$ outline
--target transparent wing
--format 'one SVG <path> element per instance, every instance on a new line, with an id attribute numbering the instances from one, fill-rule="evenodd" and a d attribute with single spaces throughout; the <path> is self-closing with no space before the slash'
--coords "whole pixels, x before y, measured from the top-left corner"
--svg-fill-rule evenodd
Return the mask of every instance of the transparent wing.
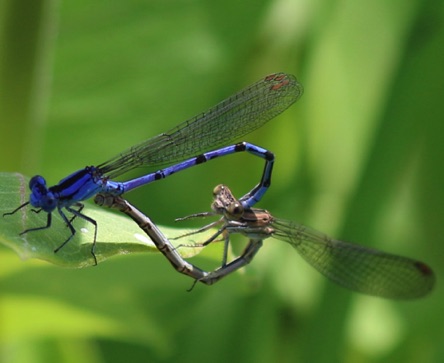
<path id="1" fill-rule="evenodd" d="M 113 178 L 139 166 L 159 166 L 164 164 L 178 162 L 235 141 L 258 128 L 285 110 L 300 98 L 303 92 L 302 86 L 293 75 L 282 73 L 278 73 L 268 76 L 221 102 L 207 111 L 192 118 L 180 124 L 167 132 L 147 140 L 129 149 L 121 154 L 99 166 L 101 173 Z"/>
<path id="2" fill-rule="evenodd" d="M 272 236 L 291 244 L 307 262 L 331 280 L 344 287 L 363 293 L 394 299 L 409 299 L 422 297 L 431 291 L 435 282 L 435 276 L 431 268 L 422 262 L 412 259 L 391 254 L 354 244 L 332 239 L 326 235 L 302 225 L 289 221 L 277 219 L 273 219 L 271 225 L 273 229 Z"/>

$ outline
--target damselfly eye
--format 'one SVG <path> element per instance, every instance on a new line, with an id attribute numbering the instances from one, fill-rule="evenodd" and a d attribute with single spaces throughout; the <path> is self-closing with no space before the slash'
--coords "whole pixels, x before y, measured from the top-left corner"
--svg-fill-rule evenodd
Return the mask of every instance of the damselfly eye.
<path id="1" fill-rule="evenodd" d="M 213 197 L 216 198 L 220 195 L 222 191 L 224 191 L 225 188 L 224 185 L 220 184 L 216 186 L 213 190 Z"/>
<path id="2" fill-rule="evenodd" d="M 236 202 L 231 204 L 226 208 L 227 213 L 233 218 L 235 218 L 237 219 L 241 217 L 244 212 L 244 208 L 243 208 L 242 204 Z"/>
<path id="3" fill-rule="evenodd" d="M 29 187 L 32 191 L 34 187 L 35 188 L 44 187 L 46 190 L 46 181 L 42 176 L 36 175 L 30 179 L 29 186 Z"/>

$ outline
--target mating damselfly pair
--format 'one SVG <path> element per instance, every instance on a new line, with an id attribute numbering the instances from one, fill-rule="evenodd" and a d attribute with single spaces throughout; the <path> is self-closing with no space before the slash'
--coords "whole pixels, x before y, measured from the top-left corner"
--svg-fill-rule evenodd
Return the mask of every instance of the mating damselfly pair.
<path id="1" fill-rule="evenodd" d="M 245 142 L 225 146 L 258 128 L 285 110 L 300 98 L 304 89 L 293 75 L 278 73 L 266 77 L 223 101 L 206 112 L 202 113 L 170 130 L 133 147 L 104 163 L 79 170 L 63 179 L 57 184 L 48 188 L 43 177 L 34 175 L 29 184 L 31 191 L 30 199 L 5 216 L 12 214 L 30 204 L 35 212 L 47 212 L 47 220 L 44 226 L 27 228 L 21 234 L 48 229 L 52 223 L 52 212 L 57 211 L 69 229 L 71 235 L 54 251 L 57 252 L 70 241 L 76 232 L 72 222 L 77 217 L 93 224 L 95 229 L 91 253 L 97 265 L 95 250 L 97 235 L 97 222 L 83 213 L 83 201 L 94 196 L 97 203 L 116 208 L 127 214 L 144 230 L 177 270 L 188 275 L 201 282 L 211 284 L 250 262 L 261 246 L 264 239 L 272 236 L 290 243 L 316 269 L 334 281 L 353 290 L 390 298 L 413 298 L 422 296 L 431 290 L 434 282 L 434 274 L 428 266 L 421 262 L 336 240 L 301 225 L 275 218 L 266 210 L 252 208 L 263 196 L 270 184 L 274 157 L 273 153 L 261 147 Z M 237 200 L 225 185 L 216 188 L 213 209 L 222 218 L 197 232 L 219 225 L 219 229 L 212 239 L 202 242 L 203 247 L 221 236 L 225 243 L 224 254 L 221 267 L 212 272 L 206 272 L 185 261 L 150 219 L 122 198 L 122 194 L 138 187 L 164 178 L 177 172 L 221 156 L 245 151 L 265 159 L 265 167 L 260 181 L 251 191 Z M 248 236 L 249 242 L 243 254 L 231 262 L 227 262 L 227 250 L 230 237 L 234 232 Z M 111 180 L 139 166 L 164 167 L 155 171 L 125 182 L 118 182 Z M 210 214 L 204 213 L 197 216 L 206 216 Z M 68 218 L 66 211 L 73 216 Z"/>

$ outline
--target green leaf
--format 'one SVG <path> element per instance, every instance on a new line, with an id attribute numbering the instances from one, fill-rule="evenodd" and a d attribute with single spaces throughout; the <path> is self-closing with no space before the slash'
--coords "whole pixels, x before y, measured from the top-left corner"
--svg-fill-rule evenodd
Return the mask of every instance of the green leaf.
<path id="1" fill-rule="evenodd" d="M 54 212 L 51 228 L 49 228 L 20 235 L 21 231 L 28 229 L 47 225 L 46 212 L 34 213 L 31 206 L 26 206 L 12 215 L 4 215 L 1 220 L 0 237 L 0 243 L 12 249 L 23 259 L 35 258 L 47 261 L 60 266 L 78 268 L 94 265 L 94 260 L 91 254 L 92 243 L 94 236 L 94 225 L 77 217 L 73 223 L 77 232 L 70 242 L 56 253 L 53 252 L 69 237 L 70 232 L 58 213 Z M 131 220 L 125 216 L 114 213 L 110 210 L 89 204 L 85 208 L 85 213 L 97 222 L 97 241 L 95 252 L 98 262 L 103 261 L 113 256 L 132 253 L 159 252 L 148 236 Z M 29 200 L 28 178 L 18 173 L 0 173 L 0 186 L 1 210 L 2 214 L 10 212 Z M 201 252 L 202 247 L 192 247 L 198 242 L 206 241 L 215 231 L 211 230 L 197 236 L 186 237 L 171 241 L 182 257 L 189 258 Z M 189 230 L 159 227 L 166 236 L 179 236 L 185 234 Z"/>

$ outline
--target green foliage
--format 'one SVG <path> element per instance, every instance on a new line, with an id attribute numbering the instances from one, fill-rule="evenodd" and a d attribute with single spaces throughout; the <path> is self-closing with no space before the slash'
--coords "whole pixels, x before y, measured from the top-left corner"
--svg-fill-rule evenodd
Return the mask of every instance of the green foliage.
<path id="1" fill-rule="evenodd" d="M 101 2 L 41 0 L 26 3 L 9 0 L 0 2 L 0 170 L 43 175 L 51 185 L 81 167 L 99 164 L 135 143 L 164 131 L 267 74 L 280 71 L 296 74 L 306 90 L 299 103 L 246 139 L 276 152 L 273 184 L 260 205 L 279 217 L 304 223 L 337 238 L 350 240 L 428 262 L 437 272 L 437 290 L 428 298 L 410 303 L 396 303 L 357 295 L 327 283 L 303 262 L 289 246 L 269 240 L 249 267 L 211 287 L 197 285 L 191 293 L 186 292 L 193 281 L 175 272 L 160 253 L 140 253 L 120 256 L 84 269 L 66 269 L 33 258 L 22 262 L 10 248 L 0 248 L 0 360 L 7 362 L 119 362 L 123 361 L 202 362 L 440 362 L 444 360 L 441 310 L 443 294 L 439 281 L 442 277 L 444 194 L 443 154 L 444 37 L 443 4 L 437 0 L 312 2 L 308 1 L 147 1 Z M 209 209 L 212 187 L 225 183 L 239 196 L 256 184 L 264 165 L 248 155 L 235 155 L 202 165 L 127 194 L 128 199 L 160 224 L 172 226 L 174 218 Z M 91 233 L 81 234 L 56 256 L 52 251 L 68 232 L 59 218 L 51 229 L 21 237 L 17 234 L 29 225 L 36 226 L 46 221 L 44 216 L 20 212 L 0 219 L 0 237 L 22 257 L 40 257 L 65 266 L 90 264 Z M 138 229 L 129 220 L 87 204 L 88 214 L 99 220 L 98 252 L 103 260 L 121 249 L 146 248 L 130 239 Z M 27 199 L 26 181 L 17 174 L 2 174 L 0 198 L 2 212 L 9 211 Z M 214 244 L 190 261 L 205 268 L 217 265 L 221 244 Z M 128 228 L 128 237 L 110 241 Z"/>

